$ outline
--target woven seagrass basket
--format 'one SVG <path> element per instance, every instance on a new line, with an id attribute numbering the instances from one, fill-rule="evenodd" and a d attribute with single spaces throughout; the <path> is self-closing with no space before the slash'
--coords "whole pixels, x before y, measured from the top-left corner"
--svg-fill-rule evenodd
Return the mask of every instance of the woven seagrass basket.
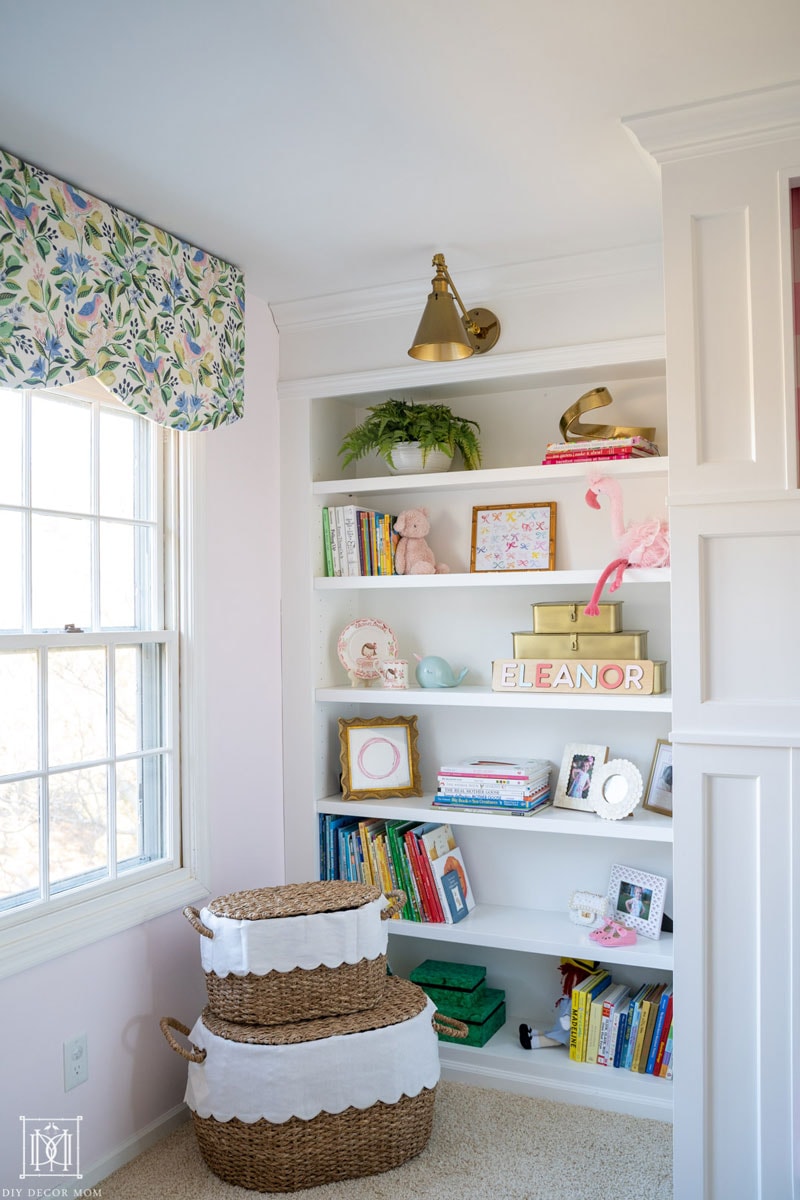
<path id="1" fill-rule="evenodd" d="M 387 893 L 388 906 L 380 908 L 381 890 L 375 886 L 339 881 L 321 881 L 264 888 L 234 893 L 213 900 L 202 913 L 190 906 L 182 911 L 195 930 L 215 945 L 213 950 L 201 943 L 209 1005 L 215 1015 L 238 1024 L 271 1025 L 338 1015 L 371 1008 L 382 1000 L 386 977 L 386 935 L 380 924 L 402 910 L 407 898 L 400 890 Z M 354 961 L 318 962 L 309 949 L 314 966 L 281 964 L 281 969 L 215 971 L 215 959 L 226 954 L 226 942 L 234 948 L 234 957 L 247 937 L 258 941 L 263 961 L 270 961 L 270 934 L 280 926 L 282 937 L 292 943 L 292 927 L 297 926 L 296 942 L 307 949 L 314 940 L 314 928 L 308 918 L 319 918 L 317 938 L 323 954 L 328 953 L 331 942 L 322 914 L 329 914 L 340 925 Z M 371 949 L 360 957 L 360 938 Z M 203 915 L 216 926 L 213 930 L 203 921 Z"/>
<path id="2" fill-rule="evenodd" d="M 389 976 L 382 1003 L 368 1011 L 271 1027 L 242 1026 L 220 1019 L 206 1009 L 193 1031 L 170 1017 L 159 1022 L 169 1046 L 190 1063 L 187 1102 L 193 1110 L 193 1124 L 200 1152 L 209 1169 L 227 1183 L 259 1191 L 287 1192 L 383 1172 L 397 1166 L 421 1152 L 430 1138 L 439 1070 L 437 1032 L 463 1038 L 469 1032 L 463 1023 L 434 1012 L 431 1002 L 415 983 Z M 349 1106 L 338 1112 L 320 1111 L 310 1119 L 294 1116 L 276 1121 L 263 1118 L 246 1120 L 225 1113 L 226 1119 L 198 1114 L 197 1094 L 210 1114 L 231 1101 L 214 1093 L 228 1066 L 214 1071 L 214 1056 L 222 1052 L 221 1042 L 234 1042 L 240 1056 L 257 1050 L 262 1057 L 284 1047 L 307 1045 L 306 1066 L 314 1086 L 304 1090 L 323 1097 L 332 1084 L 330 1065 L 340 1053 L 325 1059 L 325 1040 L 353 1042 L 352 1047 L 344 1046 L 344 1057 L 365 1063 L 364 1053 L 372 1054 L 372 1043 L 356 1048 L 356 1041 L 379 1029 L 394 1037 L 398 1028 L 429 1010 L 431 1024 L 424 1016 L 414 1036 L 428 1030 L 416 1062 L 398 1062 L 397 1078 L 429 1079 L 431 1084 L 389 1103 L 380 1099 L 366 1107 Z M 237 1080 L 249 1076 L 255 1089 L 266 1074 L 271 1078 L 263 1088 L 273 1096 L 282 1094 L 281 1081 L 293 1073 L 291 1061 L 263 1071 L 266 1058 L 260 1057 L 250 1070 L 237 1071 Z M 176 1040 L 172 1031 L 203 1041 L 206 1046 L 186 1048 Z M 259 1098 L 248 1094 L 240 1103 L 258 1106 Z M 192 1071 L 201 1073 L 196 1092 L 192 1090 Z M 324 1063 L 318 1070 L 311 1064 L 321 1059 Z"/>

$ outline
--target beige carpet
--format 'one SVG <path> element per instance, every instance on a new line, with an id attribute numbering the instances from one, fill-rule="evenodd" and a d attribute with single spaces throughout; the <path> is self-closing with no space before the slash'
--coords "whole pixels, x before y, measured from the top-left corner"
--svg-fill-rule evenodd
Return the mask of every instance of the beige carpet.
<path id="1" fill-rule="evenodd" d="M 443 1081 L 437 1088 L 433 1135 L 420 1156 L 387 1173 L 291 1193 L 306 1200 L 534 1200 L 669 1200 L 672 1196 L 672 1127 L 658 1121 L 630 1118 Z M 238 1200 L 277 1193 L 259 1193 L 224 1183 L 209 1171 L 199 1154 L 190 1122 L 101 1183 L 103 1200 Z"/>

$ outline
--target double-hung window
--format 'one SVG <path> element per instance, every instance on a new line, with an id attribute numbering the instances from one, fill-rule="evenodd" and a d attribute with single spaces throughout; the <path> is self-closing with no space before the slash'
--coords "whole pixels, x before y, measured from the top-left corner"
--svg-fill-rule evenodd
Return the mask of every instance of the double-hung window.
<path id="1" fill-rule="evenodd" d="M 188 877 L 182 860 L 178 632 L 178 437 L 116 402 L 75 388 L 69 392 L 0 390 L 0 948 L 25 966 L 159 912 L 158 898 Z"/>

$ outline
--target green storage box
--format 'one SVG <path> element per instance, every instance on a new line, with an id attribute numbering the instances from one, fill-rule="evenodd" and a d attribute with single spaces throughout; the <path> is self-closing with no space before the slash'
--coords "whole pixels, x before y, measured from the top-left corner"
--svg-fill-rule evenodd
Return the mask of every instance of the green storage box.
<path id="1" fill-rule="evenodd" d="M 451 963 L 434 960 L 426 960 L 411 972 L 410 979 L 422 988 L 444 1014 L 468 1021 L 485 992 L 486 968 L 467 964 Z"/>
<path id="2" fill-rule="evenodd" d="M 475 1004 L 473 1011 L 469 1018 L 460 1017 L 467 1025 L 469 1031 L 467 1037 L 459 1039 L 442 1033 L 438 1034 L 440 1041 L 457 1042 L 463 1045 L 482 1047 L 506 1021 L 505 991 L 499 989 L 485 988 L 481 997 Z M 454 1015 L 443 1006 L 440 1010 L 444 1015 Z"/>

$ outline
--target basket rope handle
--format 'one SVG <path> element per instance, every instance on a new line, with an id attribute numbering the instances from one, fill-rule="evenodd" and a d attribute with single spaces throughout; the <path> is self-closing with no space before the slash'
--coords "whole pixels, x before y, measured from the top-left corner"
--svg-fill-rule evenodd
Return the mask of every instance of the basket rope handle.
<path id="1" fill-rule="evenodd" d="M 184 1036 L 188 1036 L 190 1032 L 189 1028 L 173 1018 L 165 1017 L 160 1020 L 160 1027 L 168 1043 L 174 1051 L 189 1062 L 202 1063 L 207 1055 L 207 1050 L 199 1048 L 192 1043 L 192 1051 L 188 1050 L 180 1045 L 173 1036 L 171 1029 L 175 1029 Z"/>
<path id="2" fill-rule="evenodd" d="M 182 909 L 183 914 L 196 931 L 200 934 L 210 939 L 214 939 L 214 932 L 201 922 L 199 910 L 195 907 L 191 906 L 187 906 Z"/>
<path id="3" fill-rule="evenodd" d="M 381 920 L 386 920 L 401 912 L 407 901 L 406 893 L 402 889 L 398 889 L 385 893 L 386 898 L 389 900 L 389 904 L 381 910 Z"/>
<path id="4" fill-rule="evenodd" d="M 461 1039 L 467 1037 L 469 1030 L 468 1026 L 464 1022 L 448 1016 L 437 1011 L 432 1019 L 433 1028 L 438 1033 L 442 1033 L 448 1036 Z"/>

